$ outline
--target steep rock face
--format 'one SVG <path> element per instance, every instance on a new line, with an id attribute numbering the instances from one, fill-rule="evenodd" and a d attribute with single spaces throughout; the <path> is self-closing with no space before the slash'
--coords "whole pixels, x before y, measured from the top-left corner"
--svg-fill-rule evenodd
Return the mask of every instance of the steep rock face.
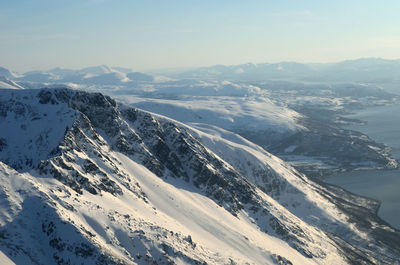
<path id="1" fill-rule="evenodd" d="M 45 263 L 52 261 L 63 265 L 69 262 L 102 263 L 131 263 L 147 264 L 151 262 L 163 263 L 222 263 L 237 262 L 289 264 L 296 259 L 302 259 L 306 263 L 377 263 L 388 264 L 395 263 L 399 257 L 398 232 L 388 226 L 375 215 L 376 203 L 357 196 L 351 196 L 343 190 L 322 186 L 310 180 L 261 148 L 244 140 L 242 145 L 209 135 L 171 120 L 118 104 L 111 98 L 98 93 L 89 93 L 64 89 L 45 89 L 37 91 L 2 91 L 0 124 L 4 129 L 13 120 L 18 121 L 12 130 L 2 130 L 0 157 L 3 162 L 2 176 L 5 180 L 3 190 L 14 190 L 6 200 L 10 214 L 1 219 L 3 232 L 8 234 L 2 238 L 2 249 L 19 262 L 25 258 L 33 263 Z M 38 235 L 42 246 L 49 246 L 50 252 L 42 257 L 37 256 L 37 251 L 45 252 L 43 247 L 28 250 L 28 243 L 8 244 L 11 237 L 23 238 L 20 228 L 28 234 Z M 202 233 L 219 235 L 215 240 L 224 240 L 224 247 L 232 252 L 223 253 L 202 237 Z M 40 207 L 49 208 L 49 216 L 37 220 L 37 224 L 23 224 L 39 212 Z M 35 207 L 25 206 L 31 193 L 37 194 Z M 50 139 L 46 142 L 39 141 L 33 146 L 20 144 L 33 139 Z M 237 222 L 250 230 L 236 231 L 231 224 Z M 9 182 L 10 173 L 20 180 L 17 184 Z M 33 130 L 34 134 L 26 133 L 22 125 Z M 20 155 L 10 155 L 17 147 Z M 283 252 L 283 241 L 290 246 Z M 256 238 L 264 238 L 265 244 L 258 242 Z M 21 189 L 20 181 L 28 183 Z M 16 196 L 20 202 L 9 201 Z M 249 254 L 243 249 L 245 244 Z M 43 123 L 35 124 L 40 119 Z"/>
<path id="2" fill-rule="evenodd" d="M 62 140 L 67 127 L 72 123 L 75 117 L 75 112 L 65 104 L 49 104 L 43 105 L 39 103 L 44 99 L 37 99 L 35 93 L 20 93 L 17 91 L 7 91 L 6 95 L 2 94 L 0 101 L 0 114 L 2 131 L 0 131 L 1 151 L 1 160 L 13 167 L 17 169 L 26 169 L 35 165 L 40 161 L 47 158 L 58 144 Z M 56 121 L 58 126 L 48 126 Z"/>

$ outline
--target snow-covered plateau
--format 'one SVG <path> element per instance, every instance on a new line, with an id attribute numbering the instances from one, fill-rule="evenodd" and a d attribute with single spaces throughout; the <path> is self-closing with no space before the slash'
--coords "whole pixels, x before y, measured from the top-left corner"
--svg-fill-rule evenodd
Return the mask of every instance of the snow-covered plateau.
<path id="1" fill-rule="evenodd" d="M 211 124 L 187 124 L 117 102 L 109 96 L 64 88 L 41 89 L 0 89 L 0 262 L 7 264 L 333 264 L 400 264 L 400 232 L 381 220 L 376 214 L 379 202 L 349 193 L 339 188 L 312 180 L 263 148 L 234 133 Z M 278 111 L 276 121 L 295 130 L 303 129 L 296 121 L 298 113 Z M 282 107 L 260 99 L 258 104 L 267 104 L 272 112 Z M 288 152 L 295 151 L 295 147 L 286 147 Z M 210 115 L 211 120 L 219 117 Z"/>

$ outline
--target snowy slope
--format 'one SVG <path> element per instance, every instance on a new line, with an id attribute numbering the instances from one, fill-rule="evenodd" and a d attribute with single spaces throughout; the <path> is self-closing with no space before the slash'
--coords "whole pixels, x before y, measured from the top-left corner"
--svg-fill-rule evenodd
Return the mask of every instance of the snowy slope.
<path id="1" fill-rule="evenodd" d="M 9 70 L 3 67 L 0 67 L 0 76 L 7 78 L 15 78 L 20 76 L 20 75 Z"/>
<path id="2" fill-rule="evenodd" d="M 387 225 L 376 216 L 377 202 L 352 195 L 333 187 L 326 187 L 311 181 L 283 162 L 260 147 L 234 134 L 212 126 L 199 130 L 173 120 L 119 104 L 110 98 L 97 93 L 93 94 L 65 89 L 40 90 L 0 91 L 0 100 L 14 104 L 4 104 L 0 113 L 1 138 L 0 155 L 0 250 L 16 264 L 49 264 L 53 263 L 94 264 L 234 264 L 397 264 L 400 256 L 399 233 Z M 34 140 L 46 135 L 53 139 L 44 145 Z M 15 122 L 12 132 L 7 130 L 7 121 L 14 118 Z M 30 110 L 34 110 L 41 119 L 33 119 Z M 23 124 L 34 132 L 28 135 L 23 128 Z M 13 155 L 8 150 L 18 150 L 22 155 Z M 28 145 L 31 140 L 38 145 Z"/>
<path id="3" fill-rule="evenodd" d="M 0 76 L 0 89 L 25 89 L 22 86 L 11 80 L 3 76 Z"/>
<path id="4" fill-rule="evenodd" d="M 302 115 L 270 99 L 268 93 L 253 85 L 235 83 L 224 81 L 180 80 L 157 83 L 150 83 L 133 88 L 100 90 L 127 104 L 156 113 L 167 116 L 187 124 L 201 123 L 205 125 L 212 125 L 243 134 L 251 133 L 264 136 L 265 141 L 272 143 L 297 132 L 307 130 L 299 122 Z"/>
<path id="5" fill-rule="evenodd" d="M 201 97 L 186 97 L 179 100 L 155 99 L 145 99 L 143 98 L 122 96 L 117 98 L 124 100 L 139 108 L 170 117 L 185 123 L 203 123 L 218 126 L 228 130 L 239 131 L 243 130 L 254 131 L 272 131 L 277 133 L 294 132 L 304 128 L 296 122 L 301 115 L 289 109 L 278 106 L 265 97 L 227 97 L 223 96 L 213 97 L 209 96 Z"/>

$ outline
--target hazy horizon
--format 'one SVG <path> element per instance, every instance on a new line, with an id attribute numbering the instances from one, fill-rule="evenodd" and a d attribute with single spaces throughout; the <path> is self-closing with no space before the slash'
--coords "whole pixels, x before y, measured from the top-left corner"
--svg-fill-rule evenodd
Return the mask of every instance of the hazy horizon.
<path id="1" fill-rule="evenodd" d="M 253 64 L 257 65 L 260 64 L 268 64 L 291 63 L 299 63 L 308 65 L 316 64 L 332 64 L 344 62 L 349 61 L 366 60 L 371 59 L 383 60 L 394 61 L 400 61 L 400 58 L 393 58 L 371 57 L 359 57 L 361 58 L 338 60 L 340 61 L 320 62 L 305 62 L 290 60 L 270 62 L 257 62 L 259 63 L 251 62 L 246 62 L 235 64 L 216 64 L 193 66 L 169 67 L 157 68 L 141 69 L 137 69 L 127 66 L 102 64 L 94 65 L 85 65 L 81 67 L 70 68 L 59 65 L 54 66 L 50 68 L 34 68 L 28 69 L 24 71 L 18 71 L 5 65 L 0 65 L 2 67 L 15 73 L 22 74 L 30 72 L 41 71 L 45 72 L 50 71 L 55 69 L 74 70 L 78 70 L 95 67 L 108 67 L 112 69 L 119 68 L 123 68 L 131 70 L 133 72 L 146 72 L 150 73 L 163 72 L 163 71 L 167 72 L 182 71 L 194 69 L 211 67 L 220 65 L 225 66 L 233 66 L 249 64 Z"/>
<path id="2" fill-rule="evenodd" d="M 20 1 L 6 1 L 0 4 L 0 22 L 3 26 L 0 30 L 0 61 L 3 66 L 18 72 L 25 72 L 33 69 L 46 70 L 59 66 L 63 68 L 77 69 L 95 65 L 114 65 L 130 68 L 136 71 L 151 71 L 160 69 L 187 68 L 216 65 L 235 65 L 250 62 L 255 63 L 291 61 L 306 63 L 323 63 L 374 57 L 390 59 L 400 58 L 400 37 L 396 26 L 400 24 L 400 18 L 397 13 L 400 8 L 400 2 L 396 1 L 375 2 L 355 1 L 348 2 L 342 0 L 329 3 L 318 1 L 287 1 L 283 2 L 254 0 L 250 1 L 182 1 L 111 1 L 107 0 L 61 1 L 40 0 L 36 1 L 24 0 Z"/>

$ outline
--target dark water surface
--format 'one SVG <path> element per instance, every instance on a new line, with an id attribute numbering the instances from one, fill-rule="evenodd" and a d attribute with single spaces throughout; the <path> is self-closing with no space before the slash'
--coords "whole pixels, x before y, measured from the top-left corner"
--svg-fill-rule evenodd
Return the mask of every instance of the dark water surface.
<path id="1" fill-rule="evenodd" d="M 354 193 L 380 200 L 382 204 L 378 214 L 383 219 L 396 228 L 400 228 L 400 170 L 373 170 L 369 171 L 359 171 L 335 175 L 326 180 L 326 182 L 340 186 Z M 393 148 L 391 155 L 397 159 L 400 159 L 400 103 L 388 106 L 372 107 L 354 114 L 347 116 L 350 118 L 355 118 L 367 121 L 367 125 L 352 125 L 347 128 L 363 132 L 376 141 L 383 143 Z"/>

